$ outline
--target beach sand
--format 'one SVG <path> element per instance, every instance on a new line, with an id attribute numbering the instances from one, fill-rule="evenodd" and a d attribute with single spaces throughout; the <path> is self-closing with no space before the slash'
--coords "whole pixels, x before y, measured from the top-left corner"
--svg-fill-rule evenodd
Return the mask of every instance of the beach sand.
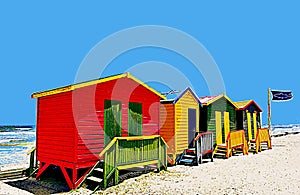
<path id="1" fill-rule="evenodd" d="M 300 134 L 295 135 L 288 135 L 280 137 L 272 138 L 273 149 L 263 151 L 258 154 L 254 154 L 234 156 L 228 159 L 214 159 L 214 162 L 209 162 L 196 166 L 186 166 L 180 165 L 172 167 L 168 167 L 168 171 L 163 171 L 159 173 L 150 173 L 126 180 L 116 186 L 111 187 L 103 191 L 99 191 L 94 194 L 298 194 L 300 190 Z M 0 194 L 9 194 L 10 190 L 19 190 L 0 182 Z M 90 192 L 89 190 L 82 188 L 76 191 L 65 193 L 74 195 L 81 194 L 86 194 Z"/>

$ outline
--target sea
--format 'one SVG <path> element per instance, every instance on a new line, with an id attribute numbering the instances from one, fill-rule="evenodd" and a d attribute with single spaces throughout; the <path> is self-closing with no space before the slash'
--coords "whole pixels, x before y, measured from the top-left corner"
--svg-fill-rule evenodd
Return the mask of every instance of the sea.
<path id="1" fill-rule="evenodd" d="M 0 127 L 0 169 L 4 167 L 11 166 L 25 165 L 29 164 L 29 155 L 26 154 L 35 146 L 36 135 L 36 132 L 35 127 L 15 127 L 7 126 L 3 127 L 4 126 Z"/>

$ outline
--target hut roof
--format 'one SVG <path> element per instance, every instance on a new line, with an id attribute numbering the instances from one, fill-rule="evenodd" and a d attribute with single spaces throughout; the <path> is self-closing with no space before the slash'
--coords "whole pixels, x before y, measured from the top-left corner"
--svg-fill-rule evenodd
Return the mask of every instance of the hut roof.
<path id="1" fill-rule="evenodd" d="M 238 107 L 237 110 L 245 110 L 248 106 L 252 104 L 256 107 L 257 107 L 257 108 L 261 113 L 262 111 L 262 110 L 258 104 L 253 100 L 245 100 L 243 101 L 235 102 L 235 103 L 237 106 Z"/>
<path id="2" fill-rule="evenodd" d="M 183 92 L 174 99 L 165 100 L 161 100 L 161 103 L 171 103 L 176 104 L 177 101 L 188 91 L 190 91 L 193 96 L 197 102 L 201 105 L 202 105 L 198 97 L 194 91 L 189 87 L 187 87 Z"/>
<path id="3" fill-rule="evenodd" d="M 37 98 L 52 95 L 61 93 L 66 92 L 73 91 L 73 90 L 89 86 L 93 85 L 110 81 L 123 78 L 127 78 L 132 80 L 136 82 L 154 93 L 162 99 L 166 99 L 166 97 L 161 94 L 154 89 L 144 83 L 133 76 L 128 72 L 127 73 L 119 74 L 107 77 L 97 79 L 84 82 L 66 86 L 53 89 L 39 92 L 34 93 L 30 96 L 33 98 Z"/>
<path id="4" fill-rule="evenodd" d="M 213 96 L 209 96 L 199 97 L 199 99 L 202 104 L 202 105 L 206 105 L 207 106 L 218 100 L 222 98 L 224 98 L 230 102 L 235 108 L 238 108 L 236 104 L 227 96 L 224 94 L 219 94 L 221 95 Z"/>

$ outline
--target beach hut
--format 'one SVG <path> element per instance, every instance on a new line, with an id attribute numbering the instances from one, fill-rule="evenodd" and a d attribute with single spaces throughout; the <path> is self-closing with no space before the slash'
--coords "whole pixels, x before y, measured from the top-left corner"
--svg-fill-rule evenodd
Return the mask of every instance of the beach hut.
<path id="1" fill-rule="evenodd" d="M 184 150 L 190 148 L 194 148 L 194 141 L 196 132 L 199 132 L 199 110 L 200 102 L 195 94 L 191 88 L 186 88 L 177 98 L 169 100 L 161 100 L 160 119 L 161 126 L 160 130 L 160 134 L 164 139 L 167 143 L 169 147 L 167 151 L 168 155 L 168 160 L 170 164 L 174 165 L 177 156 L 183 153 Z"/>
<path id="2" fill-rule="evenodd" d="M 257 103 L 253 100 L 247 100 L 243 101 L 235 102 L 236 106 L 237 104 L 236 115 L 236 121 L 237 129 L 246 131 L 245 132 L 245 136 L 248 141 L 256 138 L 257 129 L 261 128 L 261 116 L 262 110 Z"/>
<path id="3" fill-rule="evenodd" d="M 140 166 L 157 164 L 158 169 L 162 166 L 166 166 L 166 145 L 159 135 L 159 117 L 160 101 L 166 98 L 156 91 L 128 73 L 126 73 L 76 84 L 32 94 L 32 98 L 37 98 L 36 146 L 37 152 L 37 159 L 39 162 L 39 169 L 36 176 L 38 178 L 52 166 L 59 167 L 64 175 L 66 181 L 71 189 L 80 185 L 85 179 L 90 179 L 103 184 L 105 188 L 108 181 L 113 177 L 116 184 L 118 183 L 118 171 L 124 169 Z M 102 171 L 103 178 L 96 178 L 93 175 L 93 170 Z M 102 167 L 98 167 L 102 163 Z"/>
<path id="4" fill-rule="evenodd" d="M 235 111 L 237 107 L 235 103 L 228 97 L 224 94 L 214 96 L 207 96 L 199 98 L 202 105 L 200 112 L 200 131 L 209 132 L 213 132 L 214 138 L 214 144 L 221 144 L 226 142 L 227 136 L 229 132 L 236 129 L 236 115 Z"/>

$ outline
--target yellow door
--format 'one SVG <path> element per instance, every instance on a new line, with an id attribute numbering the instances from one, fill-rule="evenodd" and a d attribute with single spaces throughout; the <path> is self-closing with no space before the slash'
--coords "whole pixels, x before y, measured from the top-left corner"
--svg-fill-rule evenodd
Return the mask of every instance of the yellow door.
<path id="1" fill-rule="evenodd" d="M 224 127 L 225 139 L 225 143 L 227 138 L 229 131 L 230 133 L 230 123 L 229 116 L 229 112 L 224 112 Z"/>
<path id="2" fill-rule="evenodd" d="M 247 116 L 248 128 L 248 139 L 251 140 L 252 140 L 252 134 L 251 119 L 251 113 L 247 112 Z"/>
<path id="3" fill-rule="evenodd" d="M 222 123 L 221 116 L 221 112 L 217 111 L 215 111 L 216 127 L 216 144 L 222 144 Z"/>
<path id="4" fill-rule="evenodd" d="M 253 114 L 253 127 L 254 133 L 254 137 L 256 137 L 257 129 L 257 115 L 255 111 Z"/>

